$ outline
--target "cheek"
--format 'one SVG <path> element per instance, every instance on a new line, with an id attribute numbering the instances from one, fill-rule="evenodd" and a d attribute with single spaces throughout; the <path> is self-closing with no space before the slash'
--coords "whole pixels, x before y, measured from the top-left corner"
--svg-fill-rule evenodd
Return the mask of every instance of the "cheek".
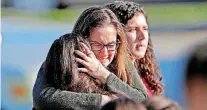
<path id="1" fill-rule="evenodd" d="M 115 56 L 115 52 L 109 52 L 108 56 L 109 54 L 109 60 L 113 60 L 114 56 Z"/>
<path id="2" fill-rule="evenodd" d="M 130 50 L 133 50 L 133 45 L 136 39 L 136 35 L 135 35 L 131 33 L 129 34 L 130 33 L 126 34 L 127 42 Z"/>
<path id="3" fill-rule="evenodd" d="M 147 42 L 149 39 L 149 33 L 147 32 L 145 34 Z"/>
<path id="4" fill-rule="evenodd" d="M 136 38 L 136 34 L 131 33 L 127 33 L 126 36 L 128 43 L 131 44 L 134 42 L 135 42 Z"/>
<path id="5" fill-rule="evenodd" d="M 99 52 L 94 52 L 93 50 L 93 52 L 97 59 L 99 59 Z"/>
<path id="6" fill-rule="evenodd" d="M 111 60 L 109 61 L 113 60 L 113 59 L 115 55 L 115 51 L 113 52 L 108 52 L 108 60 Z M 94 52 L 95 55 L 98 60 L 101 56 L 102 59 L 102 56 L 100 52 Z"/>

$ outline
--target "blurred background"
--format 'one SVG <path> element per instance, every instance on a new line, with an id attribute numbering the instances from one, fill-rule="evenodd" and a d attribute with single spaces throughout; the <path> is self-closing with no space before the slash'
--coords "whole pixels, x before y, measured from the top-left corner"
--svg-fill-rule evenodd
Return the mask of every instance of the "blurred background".
<path id="1" fill-rule="evenodd" d="M 101 5 L 114 0 L 1 0 L 1 36 L 2 34 L 1 50 L 1 110 L 30 110 L 32 107 L 32 89 L 39 69 L 42 63 L 45 59 L 49 49 L 54 40 L 60 37 L 62 34 L 70 32 L 76 20 L 82 11 L 87 7 L 94 5 Z M 165 96 L 166 96 L 176 101 L 185 109 L 186 106 L 185 101 L 185 67 L 189 56 L 192 49 L 207 39 L 207 0 L 132 0 L 134 1 L 143 4 L 148 15 L 151 35 L 155 50 L 156 57 L 159 64 L 161 72 L 163 76 L 163 82 L 165 85 Z"/>

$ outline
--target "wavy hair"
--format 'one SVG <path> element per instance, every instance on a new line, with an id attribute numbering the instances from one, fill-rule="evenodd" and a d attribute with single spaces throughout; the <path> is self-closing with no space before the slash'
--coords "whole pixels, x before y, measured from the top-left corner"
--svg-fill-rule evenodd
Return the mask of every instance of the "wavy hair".
<path id="1" fill-rule="evenodd" d="M 146 52 L 146 53 L 144 57 L 135 61 L 135 65 L 139 71 L 141 76 L 143 77 L 148 84 L 153 94 L 161 94 L 163 91 L 163 84 L 161 84 L 162 77 L 158 67 L 154 53 L 152 42 L 150 37 L 149 38 L 148 46 Z M 107 4 L 104 6 L 110 9 L 115 13 L 119 20 L 123 25 L 126 25 L 128 21 L 129 20 L 137 13 L 142 13 L 146 16 L 145 17 L 147 21 L 147 16 L 144 10 L 143 6 L 137 3 L 128 1 L 115 1 L 115 2 Z M 150 36 L 150 32 L 149 35 Z"/>

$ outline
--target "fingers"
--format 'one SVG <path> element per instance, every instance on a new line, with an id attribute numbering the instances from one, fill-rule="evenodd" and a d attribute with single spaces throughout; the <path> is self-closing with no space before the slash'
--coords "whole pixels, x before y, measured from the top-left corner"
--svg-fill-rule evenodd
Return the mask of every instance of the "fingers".
<path id="1" fill-rule="evenodd" d="M 91 51 L 84 43 L 80 43 L 80 44 L 85 50 L 87 55 L 89 56 L 94 55 L 92 51 L 91 53 Z"/>
<path id="2" fill-rule="evenodd" d="M 90 60 L 87 55 L 82 52 L 78 50 L 74 50 L 76 51 L 74 52 L 86 61 L 90 61 Z"/>
<path id="3" fill-rule="evenodd" d="M 79 72 L 83 72 L 87 73 L 88 71 L 88 69 L 84 68 L 79 68 L 77 69 Z"/>
<path id="4" fill-rule="evenodd" d="M 86 67 L 88 67 L 88 66 L 87 62 L 79 58 L 75 58 L 75 60 Z"/>

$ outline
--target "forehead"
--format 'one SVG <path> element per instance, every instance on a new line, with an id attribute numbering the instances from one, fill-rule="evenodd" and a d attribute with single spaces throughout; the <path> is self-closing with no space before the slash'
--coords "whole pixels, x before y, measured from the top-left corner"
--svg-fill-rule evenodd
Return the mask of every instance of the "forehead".
<path id="1" fill-rule="evenodd" d="M 107 43 L 112 41 L 116 41 L 117 37 L 117 29 L 115 25 L 111 23 L 106 25 L 93 28 L 92 29 L 90 33 L 89 40 L 96 41 L 103 43 Z"/>
<path id="2" fill-rule="evenodd" d="M 148 26 L 147 21 L 146 23 L 146 19 L 144 15 L 145 14 L 138 12 L 140 13 L 136 13 L 132 18 L 128 20 L 127 25 L 129 27 L 143 26 Z"/>

